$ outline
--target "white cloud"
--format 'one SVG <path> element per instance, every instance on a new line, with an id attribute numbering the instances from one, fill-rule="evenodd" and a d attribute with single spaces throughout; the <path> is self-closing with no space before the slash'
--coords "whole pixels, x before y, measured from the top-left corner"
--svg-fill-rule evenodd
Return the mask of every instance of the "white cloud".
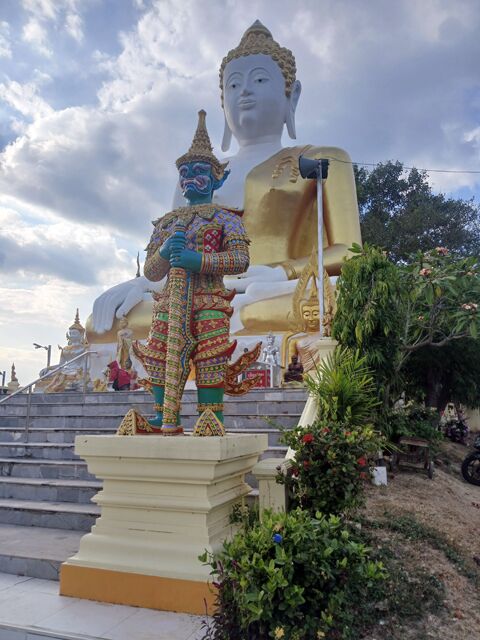
<path id="1" fill-rule="evenodd" d="M 65 27 L 68 34 L 80 44 L 83 40 L 84 36 L 82 26 L 83 28 L 83 22 L 80 14 L 70 13 L 66 15 L 65 23 Z"/>
<path id="2" fill-rule="evenodd" d="M 61 0 L 22 0 L 23 8 L 27 11 L 42 19 L 55 20 L 60 5 L 63 4 Z"/>
<path id="3" fill-rule="evenodd" d="M 54 277 L 66 281 L 86 285 L 110 283 L 112 272 L 124 274 L 127 278 L 133 276 L 133 260 L 124 249 L 119 249 L 115 239 L 103 229 L 95 226 L 76 225 L 63 220 L 52 223 L 40 223 L 24 222 L 19 214 L 7 209 L 3 214 L 0 209 L 0 264 L 3 272 L 44 279 Z"/>
<path id="4" fill-rule="evenodd" d="M 0 297 L 2 301 L 0 308 L 0 370 L 7 370 L 7 380 L 10 380 L 10 369 L 12 362 L 15 362 L 19 384 L 26 384 L 35 379 L 46 363 L 46 351 L 33 349 L 33 342 L 45 345 L 52 344 L 52 365 L 60 360 L 57 345 L 64 346 L 66 342 L 65 333 L 73 321 L 76 307 L 80 307 L 80 320 L 84 326 L 90 309 L 92 288 L 52 278 L 44 281 L 19 281 L 10 286 L 0 286 Z M 95 290 L 100 294 L 100 289 Z"/>
<path id="5" fill-rule="evenodd" d="M 47 30 L 41 23 L 41 22 L 34 18 L 30 18 L 30 20 L 24 25 L 23 30 L 22 37 L 24 41 L 32 45 L 39 53 L 48 58 L 52 57 L 53 53 L 52 49 L 47 46 L 48 40 L 48 35 Z"/>
<path id="6" fill-rule="evenodd" d="M 10 27 L 8 22 L 4 21 L 0 21 L 0 58 L 12 58 L 12 51 L 9 38 L 10 34 Z"/>
<path id="7" fill-rule="evenodd" d="M 84 38 L 83 27 L 83 21 L 80 10 L 91 4 L 93 0 L 63 0 L 22 0 L 22 6 L 31 17 L 23 29 L 23 39 L 31 44 L 43 55 L 51 57 L 53 51 L 46 46 L 48 36 L 47 25 L 61 26 L 68 35 L 78 43 L 82 42 Z"/>
<path id="8" fill-rule="evenodd" d="M 38 95 L 39 83 L 34 81 L 23 84 L 13 81 L 8 81 L 4 83 L 0 83 L 0 98 L 24 116 L 36 120 L 51 115 L 54 111 L 47 102 Z"/>
<path id="9" fill-rule="evenodd" d="M 99 104 L 52 111 L 36 85 L 6 85 L 6 98 L 34 120 L 17 140 L 5 150 L 0 171 L 0 185 L 3 192 L 50 210 L 70 220 L 86 223 L 94 222 L 141 239 L 148 236 L 150 220 L 169 208 L 176 177 L 173 162 L 190 141 L 197 108 L 207 108 L 210 133 L 217 148 L 222 128 L 218 86 L 218 65 L 227 51 L 238 43 L 243 31 L 257 17 L 264 21 L 280 44 L 293 49 L 304 89 L 297 114 L 298 143 L 333 144 L 348 149 L 354 160 L 366 162 L 399 159 L 409 165 L 420 162 L 427 168 L 438 166 L 470 166 L 478 155 L 473 141 L 466 141 L 463 131 L 473 129 L 475 124 L 465 96 L 476 87 L 480 92 L 476 59 L 480 59 L 480 49 L 476 26 L 480 25 L 480 14 L 473 3 L 460 2 L 458 9 L 440 0 L 431 0 L 417 10 L 408 2 L 401 2 L 382 10 L 382 3 L 375 3 L 375 9 L 352 3 L 331 3 L 321 11 L 317 2 L 306 0 L 301 6 L 280 1 L 274 13 L 266 0 L 245 7 L 212 2 L 192 20 L 192 1 L 180 5 L 172 0 L 155 1 L 130 30 L 120 35 L 122 50 L 116 57 L 96 49 L 90 55 L 98 70 L 109 75 L 98 91 Z M 74 13 L 80 7 L 71 2 L 50 3 L 45 1 L 28 3 L 31 11 L 57 21 L 67 4 Z M 447 182 L 451 190 L 476 181 L 458 175 Z M 419 16 L 426 19 L 430 10 L 433 16 L 427 35 Z M 439 42 L 439 34 L 449 35 Z"/>

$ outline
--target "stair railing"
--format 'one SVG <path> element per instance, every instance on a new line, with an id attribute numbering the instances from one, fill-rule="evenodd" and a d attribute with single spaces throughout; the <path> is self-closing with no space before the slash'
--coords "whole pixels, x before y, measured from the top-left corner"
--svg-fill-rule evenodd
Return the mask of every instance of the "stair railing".
<path id="1" fill-rule="evenodd" d="M 84 359 L 83 368 L 83 380 L 82 403 L 85 404 L 85 398 L 87 387 L 87 375 L 88 371 L 89 357 L 98 353 L 94 351 L 87 351 L 56 367 L 27 385 L 20 388 L 11 394 L 0 400 L 0 405 L 6 403 L 12 398 L 28 390 L 27 407 L 24 436 L 24 443 L 28 442 L 31 417 L 31 406 L 32 390 L 33 386 L 57 373 L 73 363 L 82 359 Z"/>

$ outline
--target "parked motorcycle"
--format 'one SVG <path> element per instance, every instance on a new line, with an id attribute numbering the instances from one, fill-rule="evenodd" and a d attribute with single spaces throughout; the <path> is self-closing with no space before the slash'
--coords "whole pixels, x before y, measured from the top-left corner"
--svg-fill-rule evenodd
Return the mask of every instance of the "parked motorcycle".
<path id="1" fill-rule="evenodd" d="M 463 417 L 459 417 L 458 419 L 453 421 L 449 421 L 445 426 L 444 434 L 453 442 L 457 442 L 466 445 L 469 431 L 468 425 Z"/>
<path id="2" fill-rule="evenodd" d="M 470 483 L 475 485 L 480 486 L 480 434 L 476 436 L 474 443 L 475 451 L 466 456 L 461 467 L 462 474 L 465 480 Z"/>

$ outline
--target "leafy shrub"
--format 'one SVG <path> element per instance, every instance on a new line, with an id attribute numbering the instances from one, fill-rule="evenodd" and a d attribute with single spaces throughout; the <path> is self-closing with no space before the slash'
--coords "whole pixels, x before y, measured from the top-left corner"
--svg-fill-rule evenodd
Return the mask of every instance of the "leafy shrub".
<path id="1" fill-rule="evenodd" d="M 211 565 L 217 591 L 217 609 L 212 624 L 206 623 L 205 638 L 212 640 L 265 640 L 269 638 L 282 638 L 289 640 L 352 638 L 352 622 L 355 612 L 348 595 L 354 593 L 366 593 L 369 587 L 383 578 L 385 573 L 382 563 L 370 560 L 368 547 L 354 538 L 337 516 L 310 518 L 308 513 L 297 510 L 287 514 L 264 513 L 262 522 L 237 534 L 232 541 L 224 543 L 222 552 L 215 556 L 205 553 L 201 560 Z"/>
<path id="2" fill-rule="evenodd" d="M 438 428 L 439 419 L 438 414 L 435 410 L 416 404 L 409 404 L 404 407 L 383 412 L 379 417 L 378 421 L 378 425 L 380 429 L 391 442 L 397 443 L 402 436 L 416 437 L 425 439 L 432 443 L 435 443 L 442 439 L 442 435 Z"/>
<path id="3" fill-rule="evenodd" d="M 306 376 L 305 381 L 311 395 L 315 396 L 318 406 L 318 414 L 321 419 L 348 422 L 353 425 L 359 425 L 371 420 L 373 411 L 379 404 L 376 395 L 376 389 L 371 372 L 366 364 L 366 358 L 360 356 L 359 352 L 346 348 L 337 348 L 319 366 L 315 377 Z"/>
<path id="4" fill-rule="evenodd" d="M 296 451 L 288 475 L 279 474 L 278 481 L 286 485 L 289 493 L 290 503 L 293 507 L 300 507 L 314 514 L 318 511 L 331 514 L 340 514 L 362 503 L 365 481 L 370 475 L 369 462 L 384 447 L 385 441 L 370 425 L 352 426 L 348 424 L 319 420 L 313 425 L 285 432 L 282 436 L 282 441 Z"/>

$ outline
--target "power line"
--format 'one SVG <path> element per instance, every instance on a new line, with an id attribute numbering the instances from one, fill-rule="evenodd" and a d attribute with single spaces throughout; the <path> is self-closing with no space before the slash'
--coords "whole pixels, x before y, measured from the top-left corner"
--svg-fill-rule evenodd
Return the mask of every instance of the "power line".
<path id="1" fill-rule="evenodd" d="M 431 172 L 440 173 L 465 174 L 480 174 L 480 170 L 464 170 L 442 169 L 425 169 L 421 168 L 402 165 L 404 169 L 409 170 L 415 169 L 420 172 L 431 173 Z M 325 156 L 326 159 L 331 160 L 342 163 L 354 165 L 376 167 L 382 164 L 386 164 L 381 162 L 373 163 L 365 162 L 349 161 L 334 157 L 330 156 Z"/>

